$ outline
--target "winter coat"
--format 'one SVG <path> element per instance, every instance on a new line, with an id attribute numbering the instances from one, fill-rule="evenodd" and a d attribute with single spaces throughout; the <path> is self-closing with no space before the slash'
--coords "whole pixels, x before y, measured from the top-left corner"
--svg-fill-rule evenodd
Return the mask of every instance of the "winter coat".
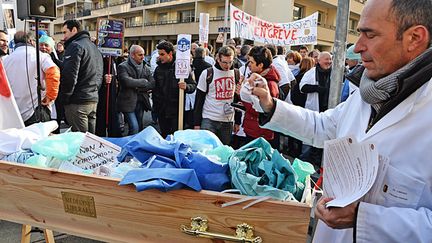
<path id="1" fill-rule="evenodd" d="M 155 82 L 149 68 L 143 64 L 141 66 L 143 70 L 140 73 L 130 59 L 128 59 L 120 64 L 118 68 L 118 73 L 117 77 L 119 82 L 119 91 L 117 99 L 117 108 L 119 112 L 134 112 L 138 100 L 138 96 L 142 96 L 141 97 L 140 101 L 144 102 L 144 106 L 146 110 L 150 110 L 151 108 L 148 91 L 152 90 L 155 86 Z"/>

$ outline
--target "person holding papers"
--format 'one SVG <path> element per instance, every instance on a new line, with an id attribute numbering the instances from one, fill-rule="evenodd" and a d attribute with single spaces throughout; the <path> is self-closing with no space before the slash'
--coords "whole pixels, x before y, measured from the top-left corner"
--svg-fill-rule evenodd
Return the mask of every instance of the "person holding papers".
<path id="1" fill-rule="evenodd" d="M 261 108 L 265 112 L 260 114 L 260 123 L 263 127 L 294 136 L 317 147 L 323 147 L 325 141 L 350 136 L 360 143 L 373 143 L 382 159 L 382 163 L 387 163 L 386 169 L 378 171 L 378 177 L 373 186 L 380 190 L 371 190 L 361 199 L 344 207 L 326 207 L 326 203 L 333 199 L 324 197 L 319 200 L 314 213 L 319 220 L 313 242 L 432 242 L 432 137 L 428 132 L 432 119 L 432 58 L 431 37 L 432 29 L 431 0 L 368 0 L 365 5 L 358 27 L 361 34 L 353 52 L 360 53 L 365 69 L 361 79 L 359 90 L 338 106 L 321 113 L 294 106 L 271 97 L 267 87 L 259 82 L 253 89 L 253 94 L 258 96 Z M 263 78 L 254 73 L 248 80 L 249 84 L 255 84 L 254 80 Z"/>

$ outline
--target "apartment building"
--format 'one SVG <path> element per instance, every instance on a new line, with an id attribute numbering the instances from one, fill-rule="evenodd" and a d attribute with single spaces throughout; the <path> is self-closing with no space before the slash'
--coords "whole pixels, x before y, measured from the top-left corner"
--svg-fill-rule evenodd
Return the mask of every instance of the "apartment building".
<path id="1" fill-rule="evenodd" d="M 57 18 L 53 23 L 53 30 L 55 39 L 60 41 L 62 24 L 65 20 L 74 19 L 81 21 L 85 29 L 89 31 L 92 36 L 96 36 L 96 23 L 98 18 L 116 18 L 125 19 L 125 45 L 140 44 L 149 53 L 160 39 L 175 41 L 179 33 L 191 33 L 193 41 L 198 39 L 199 25 L 199 13 L 204 12 L 210 14 L 209 43 L 216 47 L 222 45 L 216 42 L 219 28 L 224 26 L 225 0 L 57 0 Z M 331 50 L 334 39 L 336 22 L 337 0 L 231 0 L 230 3 L 251 14 L 272 22 L 288 22 L 305 17 L 317 11 L 319 12 L 318 45 L 309 47 L 324 50 Z M 358 37 L 356 28 L 365 0 L 351 0 L 350 9 L 348 42 L 355 42 Z"/>

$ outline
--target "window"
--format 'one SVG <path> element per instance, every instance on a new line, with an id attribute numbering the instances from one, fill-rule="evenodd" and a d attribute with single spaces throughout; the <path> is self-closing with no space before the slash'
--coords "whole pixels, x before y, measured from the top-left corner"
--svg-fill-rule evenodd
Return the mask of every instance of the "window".
<path id="1" fill-rule="evenodd" d="M 350 17 L 349 22 L 349 27 L 348 25 L 349 30 L 355 31 L 357 30 L 358 20 L 354 19 L 351 19 Z"/>
<path id="2" fill-rule="evenodd" d="M 134 27 L 141 26 L 143 22 L 143 20 L 142 16 L 136 16 L 134 17 L 127 18 L 125 19 L 126 23 L 126 26 L 129 27 Z"/>
<path id="3" fill-rule="evenodd" d="M 293 19 L 294 21 L 297 20 L 304 18 L 305 7 L 300 5 L 295 4 L 293 10 Z"/>
<path id="4" fill-rule="evenodd" d="M 158 16 L 157 21 L 160 22 L 164 23 L 165 21 L 165 24 L 168 20 L 168 13 L 166 12 L 162 13 L 159 13 Z"/>
<path id="5" fill-rule="evenodd" d="M 193 9 L 189 10 L 179 11 L 178 14 L 178 21 L 182 23 L 193 22 L 195 21 L 195 10 Z"/>
<path id="6" fill-rule="evenodd" d="M 225 8 L 224 6 L 221 6 L 217 7 L 217 12 L 216 17 L 224 17 L 225 15 Z"/>
<path id="7" fill-rule="evenodd" d="M 174 1 L 175 0 L 160 0 L 160 3 L 162 3 Z"/>
<path id="8" fill-rule="evenodd" d="M 318 11 L 318 25 L 324 24 L 325 22 L 325 13 L 321 11 Z"/>

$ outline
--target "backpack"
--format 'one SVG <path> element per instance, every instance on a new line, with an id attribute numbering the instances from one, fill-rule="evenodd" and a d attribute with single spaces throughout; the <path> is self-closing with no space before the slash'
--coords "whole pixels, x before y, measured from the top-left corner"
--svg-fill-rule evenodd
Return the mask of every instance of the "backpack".
<path id="1" fill-rule="evenodd" d="M 207 86 L 206 92 L 207 94 L 209 90 L 209 86 L 212 81 L 213 81 L 213 77 L 214 73 L 213 67 L 206 68 L 207 72 L 206 82 Z M 239 69 L 235 68 L 234 67 L 235 80 L 235 84 L 238 84 L 240 80 L 240 73 Z"/>

